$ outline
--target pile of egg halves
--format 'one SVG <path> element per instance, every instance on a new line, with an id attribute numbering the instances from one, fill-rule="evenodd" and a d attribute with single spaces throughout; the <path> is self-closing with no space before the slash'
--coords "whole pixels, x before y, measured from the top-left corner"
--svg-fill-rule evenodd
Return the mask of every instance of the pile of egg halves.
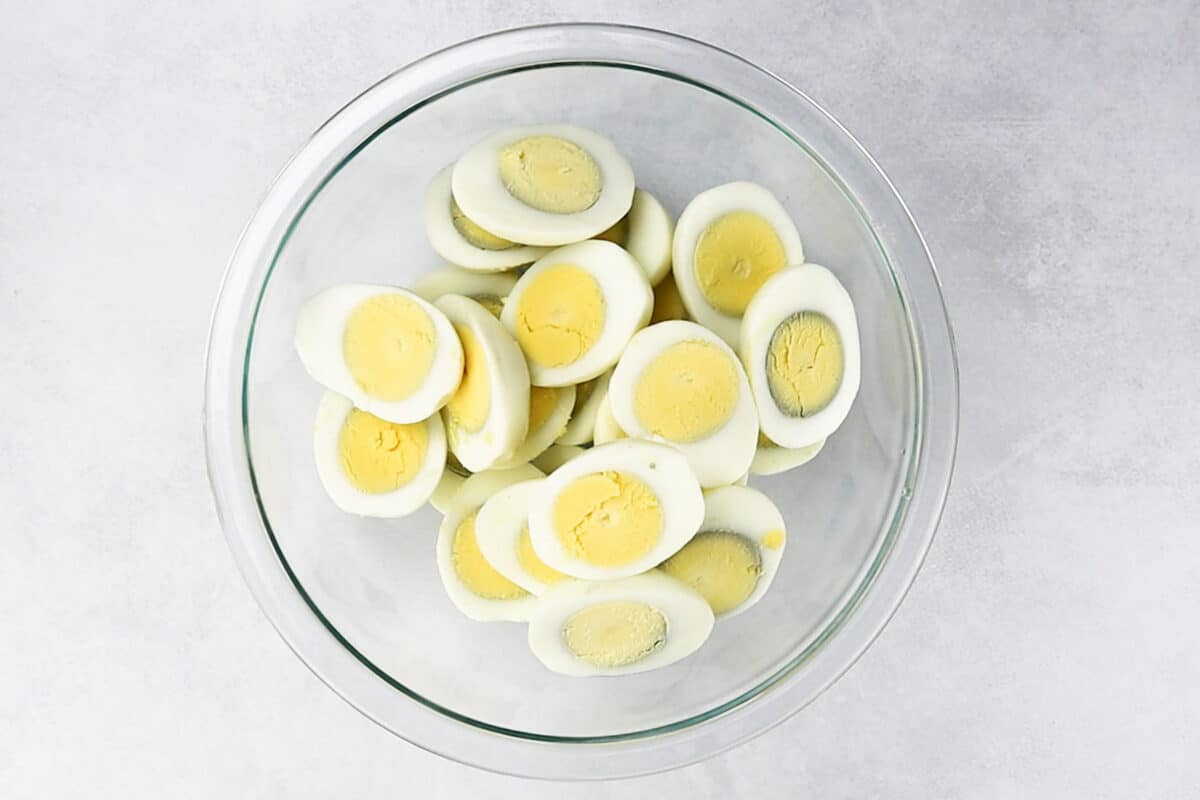
<path id="1" fill-rule="evenodd" d="M 810 461 L 847 415 L 859 385 L 860 357 L 856 315 L 847 291 L 829 269 L 805 262 L 797 226 L 771 191 L 751 182 L 733 182 L 703 191 L 686 206 L 675 225 L 657 198 L 636 185 L 630 164 L 606 137 L 574 125 L 556 124 L 505 129 L 484 139 L 432 179 L 425 193 L 424 224 L 433 249 L 449 263 L 405 287 L 354 284 L 336 285 L 310 298 L 299 312 L 294 343 L 306 371 L 325 388 L 313 431 L 319 479 L 338 508 L 360 515 L 401 518 L 430 501 L 444 516 L 437 539 L 437 566 L 449 600 L 470 619 L 528 622 L 529 648 L 548 669 L 567 675 L 625 675 L 671 664 L 700 648 L 715 624 L 752 606 L 768 589 L 787 543 L 784 519 L 767 495 L 746 486 L 747 475 L 777 473 Z"/>

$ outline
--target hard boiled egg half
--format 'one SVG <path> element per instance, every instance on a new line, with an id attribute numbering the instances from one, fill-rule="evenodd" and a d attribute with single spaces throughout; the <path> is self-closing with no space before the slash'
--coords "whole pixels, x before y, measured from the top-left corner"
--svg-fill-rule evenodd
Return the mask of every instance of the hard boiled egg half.
<path id="1" fill-rule="evenodd" d="M 512 467 L 535 459 L 552 445 L 565 429 L 574 403 L 576 388 L 571 386 L 549 388 L 534 386 L 529 391 L 529 398 L 526 436 L 509 454 L 498 462 L 498 468 Z"/>
<path id="2" fill-rule="evenodd" d="M 715 618 L 705 598 L 687 586 L 658 571 L 653 571 L 613 581 L 568 581 L 552 586 L 541 598 L 527 631 L 530 650 L 550 671 L 571 676 L 627 675 L 667 666 L 693 653 L 707 640 Z"/>
<path id="3" fill-rule="evenodd" d="M 751 182 L 734 182 L 715 187 L 699 194 L 689 203 L 679 218 L 673 242 L 673 271 L 683 303 L 691 318 L 711 329 L 732 345 L 736 347 L 741 318 L 751 300 L 770 277 L 788 266 L 803 263 L 803 248 L 797 229 L 784 208 L 767 188 Z"/>
<path id="4" fill-rule="evenodd" d="M 532 594 L 541 595 L 551 586 L 570 578 L 543 563 L 533 549 L 528 527 L 529 504 L 535 493 L 540 490 L 542 479 L 535 479 L 513 484 L 496 492 L 481 506 L 476 519 L 476 535 L 482 555 L 500 574 Z"/>
<path id="5" fill-rule="evenodd" d="M 498 272 L 494 273 L 475 272 L 448 265 L 423 274 L 412 283 L 411 289 L 415 294 L 432 303 L 445 294 L 459 294 L 476 301 L 495 317 L 499 318 L 504 300 L 512 290 L 517 278 L 515 274 Z"/>
<path id="6" fill-rule="evenodd" d="M 632 335 L 649 320 L 653 294 L 641 268 L 625 250 L 604 240 L 588 240 L 554 250 L 533 264 L 516 282 L 500 317 L 520 345 L 527 360 L 532 383 L 536 386 L 563 386 L 577 384 L 595 378 L 615 364 Z"/>
<path id="7" fill-rule="evenodd" d="M 399 517 L 414 511 L 430 498 L 442 476 L 445 464 L 446 446 L 442 423 L 437 414 L 417 423 L 394 423 L 357 408 L 344 396 L 326 391 L 320 402 L 313 429 L 314 454 L 319 478 L 328 495 L 340 509 L 355 514 L 374 517 Z"/>
<path id="8" fill-rule="evenodd" d="M 607 393 L 611 376 L 611 370 L 598 377 L 577 385 L 574 406 L 566 428 L 557 442 L 565 445 L 582 445 L 592 442 L 597 413 Z"/>
<path id="9" fill-rule="evenodd" d="M 355 406 L 386 420 L 402 423 L 419 422 L 436 413 L 456 390 L 463 373 L 463 352 L 459 339 L 446 316 L 426 300 L 406 290 L 380 285 L 348 284 L 328 288 L 306 301 L 299 311 L 294 344 L 304 367 L 319 384 L 350 399 Z"/>
<path id="10" fill-rule="evenodd" d="M 626 249 L 642 267 L 650 284 L 654 286 L 660 283 L 668 274 L 671 264 L 673 226 L 670 216 L 662 205 L 653 195 L 641 189 L 636 189 L 629 212 L 609 229 L 599 234 L 596 238 L 610 241 Z"/>
<path id="11" fill-rule="evenodd" d="M 615 225 L 630 209 L 634 192 L 634 175 L 629 163 L 606 137 L 573 125 L 553 124 L 509 128 L 492 134 L 467 151 L 452 169 L 451 186 L 454 200 L 469 219 L 493 235 L 514 242 L 543 246 L 556 246 L 588 239 Z"/>
<path id="12" fill-rule="evenodd" d="M 570 576 L 587 579 L 612 579 L 640 573 L 662 562 L 684 545 L 699 527 L 705 510 L 701 488 L 682 454 L 669 446 L 638 440 L 624 440 L 596 447 L 566 463 L 548 477 L 529 505 L 529 527 L 534 550 L 547 565 Z"/>
<path id="13" fill-rule="evenodd" d="M 668 443 L 683 453 L 702 486 L 713 487 L 732 483 L 749 470 L 757 445 L 758 421 L 750 386 L 734 351 L 719 337 L 701 325 L 686 321 L 668 321 L 643 329 L 634 336 L 613 373 L 608 396 L 615 422 L 630 435 Z"/>
<path id="14" fill-rule="evenodd" d="M 758 446 L 749 472 L 756 475 L 774 475 L 801 466 L 816 457 L 824 446 L 826 440 L 822 439 L 813 444 L 798 448 L 785 448 L 779 446 L 760 433 Z"/>
<path id="15" fill-rule="evenodd" d="M 832 434 L 844 422 L 859 388 L 861 361 L 856 315 L 849 295 L 833 273 L 821 266 L 810 264 L 787 269 L 769 280 L 748 307 L 742 323 L 740 353 L 754 393 L 763 434 L 778 445 L 788 448 L 800 448 L 813 445 Z"/>

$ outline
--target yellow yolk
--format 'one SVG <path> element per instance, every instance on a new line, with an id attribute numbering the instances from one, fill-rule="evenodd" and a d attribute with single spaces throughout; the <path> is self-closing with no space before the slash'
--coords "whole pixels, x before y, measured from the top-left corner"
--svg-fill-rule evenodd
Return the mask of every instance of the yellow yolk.
<path id="1" fill-rule="evenodd" d="M 841 383 L 844 367 L 844 356 L 840 335 L 831 321 L 823 315 L 815 312 L 804 311 L 793 315 L 782 322 L 773 333 L 766 354 L 766 372 L 770 394 L 782 412 L 792 417 L 808 417 L 820 411 L 832 401 Z"/>
<path id="2" fill-rule="evenodd" d="M 648 554 L 659 541 L 663 527 L 663 511 L 658 498 L 650 487 L 632 475 L 617 471 L 605 471 L 584 476 L 567 485 L 554 501 L 552 512 L 552 526 L 562 546 L 572 557 L 594 566 L 621 566 L 630 563 Z"/>
<path id="3" fill-rule="evenodd" d="M 338 443 L 339 459 L 344 475 L 354 487 L 365 493 L 380 494 L 397 490 L 411 482 L 424 462 L 428 444 L 428 433 L 425 423 L 399 424 L 386 421 L 358 409 L 353 409 L 347 416 L 339 434 Z"/>
<path id="4" fill-rule="evenodd" d="M 536 364 L 546 367 L 559 367 L 573 363 L 594 346 L 604 326 L 606 312 L 604 297 L 596 280 L 586 271 L 574 265 L 561 264 L 550 267 L 536 276 L 519 297 L 516 337 L 525 355 Z"/>
<path id="5" fill-rule="evenodd" d="M 461 522 L 455 532 L 451 547 L 451 557 L 455 572 L 466 588 L 479 597 L 491 600 L 515 600 L 529 594 L 496 571 L 484 557 L 478 545 L 475 528 L 475 524 L 477 513 L 472 513 Z"/>
<path id="6" fill-rule="evenodd" d="M 446 405 L 446 418 L 452 431 L 460 429 L 473 433 L 479 431 L 484 425 L 489 415 L 491 403 L 489 377 L 484 349 L 476 334 L 466 325 L 457 322 L 454 327 L 462 344 L 464 359 L 464 374 L 459 386 Z"/>
<path id="7" fill-rule="evenodd" d="M 530 387 L 530 407 L 527 431 L 530 433 L 541 428 L 551 416 L 557 405 L 561 388 Z"/>
<path id="8" fill-rule="evenodd" d="M 670 320 L 683 320 L 687 318 L 687 313 L 682 301 L 677 285 L 672 277 L 669 276 L 654 287 L 654 304 L 650 324 Z"/>
<path id="9" fill-rule="evenodd" d="M 386 401 L 401 401 L 412 395 L 425 380 L 433 364 L 436 345 L 436 334 L 433 322 L 426 311 L 408 297 L 398 294 L 381 294 L 360 303 L 348 316 L 343 333 L 343 354 L 346 365 L 356 383 L 367 395 Z"/>
<path id="10" fill-rule="evenodd" d="M 628 215 L 625 215 L 612 226 L 593 238 L 608 241 L 623 247 L 628 241 L 630 227 L 629 222 Z"/>
<path id="11" fill-rule="evenodd" d="M 477 295 L 472 298 L 489 312 L 494 317 L 499 318 L 501 314 L 503 306 L 503 300 L 495 295 Z"/>
<path id="12" fill-rule="evenodd" d="M 773 550 L 776 550 L 783 546 L 785 539 L 785 533 L 781 530 L 774 530 L 765 534 L 762 539 L 763 546 Z"/>
<path id="13" fill-rule="evenodd" d="M 663 571 L 694 589 L 704 597 L 715 614 L 722 614 L 742 604 L 753 593 L 762 572 L 761 557 L 757 548 L 747 537 L 728 531 L 705 531 L 698 534 L 660 567 Z"/>
<path id="14" fill-rule="evenodd" d="M 613 601 L 593 605 L 576 612 L 567 619 L 562 630 L 563 643 L 577 658 L 599 667 L 618 667 L 634 663 L 650 655 L 667 640 L 667 620 L 659 610 L 647 604 L 633 601 Z"/>
<path id="15" fill-rule="evenodd" d="M 748 211 L 734 211 L 718 218 L 704 230 L 699 238 L 694 252 L 693 267 L 700 291 L 710 306 L 726 314 L 740 316 L 754 295 L 766 280 L 788 265 L 783 244 L 775 230 L 763 217 Z"/>
<path id="16" fill-rule="evenodd" d="M 573 142 L 555 136 L 532 136 L 511 143 L 500 150 L 498 162 L 499 176 L 507 191 L 520 202 L 535 209 L 549 213 L 564 214 L 578 213 L 593 206 L 601 194 L 602 180 L 600 168 L 587 151 Z"/>
<path id="17" fill-rule="evenodd" d="M 514 242 L 495 235 L 487 231 L 467 217 L 452 197 L 450 204 L 451 221 L 458 232 L 471 246 L 490 251 L 506 250 L 515 246 Z"/>
<path id="18" fill-rule="evenodd" d="M 717 345 L 703 340 L 689 340 L 675 343 L 664 349 L 639 375 L 634 394 L 634 410 L 641 424 L 652 433 L 674 442 L 691 442 L 712 434 L 723 426 L 733 414 L 738 398 L 738 382 L 736 370 L 731 357 Z"/>
<path id="19" fill-rule="evenodd" d="M 555 584 L 569 577 L 546 565 L 537 555 L 533 547 L 528 528 L 524 528 L 519 537 L 517 547 L 517 556 L 519 565 L 530 575 L 537 580 L 545 584 Z"/>

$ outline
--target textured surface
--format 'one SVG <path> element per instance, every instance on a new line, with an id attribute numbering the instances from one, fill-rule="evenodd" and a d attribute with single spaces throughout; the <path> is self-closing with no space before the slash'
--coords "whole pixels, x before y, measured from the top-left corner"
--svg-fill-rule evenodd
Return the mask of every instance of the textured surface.
<path id="1" fill-rule="evenodd" d="M 672 1 L 641 13 L 615 1 L 434 4 L 307 2 L 228 5 L 220 15 L 173 3 L 6 4 L 0 31 L 0 176 L 0 532 L 6 552 L 0 560 L 0 781 L 5 797 L 310 797 L 403 795 L 561 797 L 561 787 L 489 776 L 422 753 L 375 727 L 321 685 L 289 652 L 254 604 L 225 549 L 205 483 L 199 431 L 201 364 L 211 298 L 237 234 L 272 176 L 315 126 L 376 77 L 426 51 L 496 27 L 554 19 L 605 18 L 669 27 L 737 50 L 804 88 L 855 132 L 894 178 L 929 237 L 957 329 L 964 391 L 959 468 L 941 533 L 905 606 L 860 664 L 806 712 L 749 745 L 699 766 L 634 782 L 572 789 L 572 797 L 1194 797 L 1200 789 L 1200 641 L 1200 520 L 1197 348 L 1200 343 L 1200 168 L 1199 9 L 1191 2 L 1054 3 L 1008 15 L 991 2 L 949 3 L 922 11 L 888 5 L 740 3 L 737 12 Z"/>

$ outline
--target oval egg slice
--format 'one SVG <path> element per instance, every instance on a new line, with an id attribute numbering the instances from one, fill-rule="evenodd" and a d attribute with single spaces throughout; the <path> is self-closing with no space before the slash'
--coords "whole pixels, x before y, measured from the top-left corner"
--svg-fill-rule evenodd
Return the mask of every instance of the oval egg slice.
<path id="1" fill-rule="evenodd" d="M 774 475 L 801 466 L 816 457 L 823 447 L 826 440 L 822 439 L 813 444 L 799 448 L 782 448 L 760 433 L 758 446 L 750 468 L 751 473 L 757 475 Z"/>
<path id="2" fill-rule="evenodd" d="M 442 423 L 436 414 L 417 423 L 393 423 L 354 407 L 350 399 L 326 390 L 319 404 L 313 430 L 314 455 L 320 481 L 333 502 L 344 511 L 369 517 L 399 517 L 415 511 L 430 497 L 439 483 L 445 466 L 446 446 Z"/>
<path id="3" fill-rule="evenodd" d="M 530 505 L 529 525 L 534 549 L 546 564 L 565 574 L 584 579 L 612 579 L 640 573 L 662 562 L 686 543 L 703 520 L 704 502 L 699 484 L 682 454 L 668 446 L 639 440 L 624 440 L 595 447 L 565 464 L 548 477 Z"/>
<path id="4" fill-rule="evenodd" d="M 530 390 L 528 410 L 527 434 L 523 441 L 496 465 L 500 468 L 512 467 L 535 459 L 553 444 L 565 428 L 574 402 L 575 386 L 551 388 L 534 386 Z"/>
<path id="5" fill-rule="evenodd" d="M 451 183 L 453 197 L 467 217 L 495 235 L 511 241 L 540 246 L 556 246 L 587 239 L 609 229 L 630 210 L 634 192 L 633 169 L 608 138 L 574 125 L 553 124 L 509 128 L 492 134 L 468 150 L 453 167 Z"/>
<path id="6" fill-rule="evenodd" d="M 843 286 L 827 268 L 810 264 L 791 268 L 771 278 L 749 306 L 743 319 L 740 352 L 757 404 L 762 432 L 773 442 L 788 449 L 810 446 L 832 434 L 847 417 L 859 388 L 861 361 L 857 321 L 852 301 Z"/>
<path id="7" fill-rule="evenodd" d="M 500 316 L 525 353 L 532 382 L 536 386 L 564 386 L 594 379 L 615 364 L 632 335 L 649 320 L 653 295 L 639 265 L 621 248 L 607 241 L 591 240 L 556 249 L 532 265 L 517 281 Z"/>
<path id="8" fill-rule="evenodd" d="M 550 586 L 570 578 L 543 563 L 533 549 L 528 527 L 529 503 L 534 493 L 540 490 L 542 479 L 536 479 L 513 484 L 493 494 L 479 510 L 475 526 L 479 547 L 487 561 L 503 576 L 534 595 L 541 595 Z"/>
<path id="9" fill-rule="evenodd" d="M 305 302 L 298 313 L 294 345 L 305 369 L 319 384 L 350 399 L 355 406 L 384 419 L 401 423 L 418 422 L 435 414 L 456 390 L 463 374 L 463 352 L 457 335 L 447 317 L 430 303 L 406 290 L 381 285 L 345 284 L 326 289 Z"/>
<path id="10" fill-rule="evenodd" d="M 474 272 L 450 265 L 446 265 L 420 276 L 410 286 L 412 292 L 432 303 L 445 294 L 459 294 L 475 300 L 498 319 L 505 299 L 516 282 L 517 276 L 512 273 L 492 273 Z"/>
<path id="11" fill-rule="evenodd" d="M 673 233 L 673 225 L 670 217 L 663 206 L 653 195 L 641 189 L 635 189 L 631 209 L 615 225 L 594 237 L 615 243 L 627 250 L 642 267 L 650 284 L 656 287 L 670 271 Z"/>
<path id="12" fill-rule="evenodd" d="M 693 653 L 708 639 L 715 619 L 704 597 L 669 576 L 653 571 L 613 581 L 568 581 L 553 586 L 542 596 L 527 631 L 530 650 L 550 671 L 571 676 L 627 675 L 667 666 Z"/>
<path id="13" fill-rule="evenodd" d="M 582 445 L 592 442 L 597 412 L 608 391 L 609 382 L 611 378 L 611 370 L 596 378 L 577 385 L 574 406 L 565 430 L 558 440 L 559 445 Z"/>
<path id="14" fill-rule="evenodd" d="M 628 434 L 622 430 L 612 414 L 611 406 L 606 392 L 597 410 L 593 435 L 593 444 L 597 446 L 618 440 L 627 438 Z"/>
<path id="15" fill-rule="evenodd" d="M 692 319 L 711 329 L 733 346 L 737 345 L 740 320 L 751 299 L 771 276 L 790 265 L 804 263 L 802 244 L 795 225 L 781 204 L 769 190 L 757 184 L 742 181 L 717 186 L 698 195 L 688 204 L 678 221 L 673 242 L 673 271 L 683 303 Z"/>

